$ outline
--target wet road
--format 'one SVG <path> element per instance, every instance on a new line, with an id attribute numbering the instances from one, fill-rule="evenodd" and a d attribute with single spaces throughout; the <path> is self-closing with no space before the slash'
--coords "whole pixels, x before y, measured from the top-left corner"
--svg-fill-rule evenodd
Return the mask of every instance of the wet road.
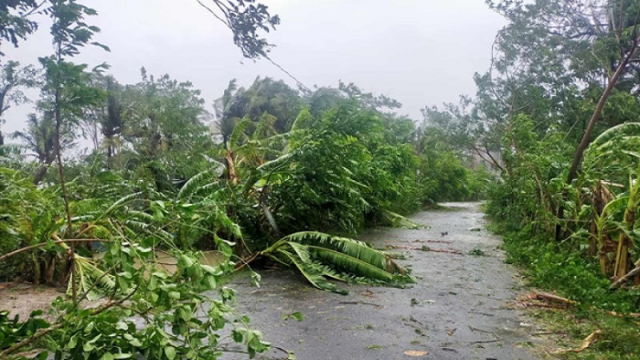
<path id="1" fill-rule="evenodd" d="M 317 290 L 309 286 L 294 271 L 262 271 L 261 288 L 250 287 L 248 279 L 238 278 L 232 286 L 238 291 L 239 310 L 251 318 L 253 327 L 264 332 L 266 340 L 278 347 L 292 351 L 298 360 L 411 359 L 405 352 L 410 351 L 424 359 L 537 359 L 533 352 L 540 346 L 530 334 L 532 328 L 519 310 L 510 309 L 507 305 L 523 291 L 514 268 L 504 263 L 504 254 L 499 248 L 501 240 L 484 229 L 485 221 L 477 203 L 450 203 L 447 210 L 424 211 L 410 218 L 431 228 L 418 230 L 381 228 L 363 233 L 359 238 L 370 242 L 377 248 L 388 248 L 407 257 L 397 261 L 411 270 L 418 282 L 406 289 L 349 285 L 343 285 L 351 292 L 347 297 Z M 258 359 L 287 359 L 285 352 L 274 348 L 269 354 L 258 355 Z M 222 359 L 243 359 L 247 356 L 229 353 Z M 304 316 L 301 322 L 286 316 L 297 312 Z M 424 251 L 431 249 L 454 252 Z"/>

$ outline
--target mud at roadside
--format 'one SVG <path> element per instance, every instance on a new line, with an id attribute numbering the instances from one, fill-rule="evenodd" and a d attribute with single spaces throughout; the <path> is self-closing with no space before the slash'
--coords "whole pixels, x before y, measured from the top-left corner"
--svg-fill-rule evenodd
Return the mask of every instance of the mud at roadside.
<path id="1" fill-rule="evenodd" d="M 378 248 L 387 248 L 406 257 L 398 262 L 410 269 L 419 281 L 407 289 L 345 285 L 351 294 L 344 296 L 312 289 L 294 272 L 280 270 L 262 272 L 261 288 L 251 287 L 248 279 L 237 279 L 232 286 L 238 291 L 239 309 L 250 317 L 253 327 L 264 332 L 265 339 L 275 346 L 268 354 L 258 355 L 258 359 L 287 359 L 285 350 L 292 351 L 298 360 L 400 359 L 418 356 L 428 359 L 538 359 L 537 353 L 542 353 L 543 344 L 531 334 L 535 331 L 521 311 L 510 309 L 507 305 L 523 291 L 516 270 L 504 262 L 504 254 L 499 248 L 502 240 L 487 231 L 478 203 L 450 203 L 445 210 L 426 211 L 413 216 L 412 220 L 430 228 L 417 230 L 382 228 L 363 233 L 360 237 Z M 244 359 L 247 355 L 228 353 L 222 359 Z M 290 315 L 298 312 L 303 316 L 300 322 Z"/>
<path id="2" fill-rule="evenodd" d="M 9 311 L 11 320 L 16 314 L 21 322 L 28 319 L 30 314 L 34 311 L 39 309 L 48 310 L 53 300 L 60 296 L 65 296 L 65 290 L 59 289 L 44 286 L 40 286 L 29 284 L 0 283 L 0 311 Z"/>

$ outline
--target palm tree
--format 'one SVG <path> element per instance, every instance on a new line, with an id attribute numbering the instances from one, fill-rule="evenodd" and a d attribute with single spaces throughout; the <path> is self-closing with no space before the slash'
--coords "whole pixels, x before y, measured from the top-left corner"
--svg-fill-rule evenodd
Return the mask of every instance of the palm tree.
<path id="1" fill-rule="evenodd" d="M 34 175 L 33 183 L 38 184 L 43 180 L 48 168 L 55 160 L 56 156 L 55 149 L 55 120 L 52 112 L 46 110 L 40 119 L 34 114 L 30 114 L 28 120 L 26 131 L 17 131 L 12 134 L 12 138 L 17 138 L 25 142 L 29 150 L 37 159 L 40 166 Z M 73 137 L 69 131 L 63 131 L 61 140 L 61 151 L 73 145 Z"/>
<path id="2" fill-rule="evenodd" d="M 4 123 L 3 117 L 4 113 L 14 105 L 19 105 L 29 101 L 20 88 L 23 87 L 33 87 L 36 83 L 37 71 L 31 66 L 21 67 L 19 63 L 14 61 L 9 61 L 0 67 L 0 125 Z M 4 137 L 0 128 L 0 146 L 4 145 Z"/>
<path id="3" fill-rule="evenodd" d="M 109 76 L 106 79 L 106 86 L 107 96 L 106 111 L 104 111 L 100 119 L 101 131 L 104 137 L 104 141 L 103 142 L 107 149 L 107 156 L 110 160 L 114 155 L 119 143 L 118 139 L 122 131 L 123 127 L 122 114 L 123 108 L 116 94 L 120 87 L 113 77 Z"/>

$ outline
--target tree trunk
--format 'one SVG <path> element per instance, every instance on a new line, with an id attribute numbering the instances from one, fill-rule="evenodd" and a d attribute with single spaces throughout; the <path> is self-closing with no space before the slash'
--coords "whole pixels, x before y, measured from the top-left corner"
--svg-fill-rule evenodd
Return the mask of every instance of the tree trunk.
<path id="1" fill-rule="evenodd" d="M 227 153 L 225 157 L 225 163 L 227 167 L 227 177 L 230 182 L 236 185 L 239 181 L 237 174 L 233 157 L 234 156 L 232 151 L 227 151 Z"/>
<path id="2" fill-rule="evenodd" d="M 637 206 L 636 205 L 636 197 L 637 191 L 634 191 L 633 185 L 631 182 L 631 186 L 628 205 L 624 215 L 624 221 L 622 225 L 626 228 L 620 233 L 616 255 L 614 278 L 618 279 L 625 276 L 631 268 L 630 254 L 629 250 L 632 246 L 632 241 L 628 234 L 634 230 L 636 219 Z"/>
<path id="3" fill-rule="evenodd" d="M 63 196 L 67 225 L 65 235 L 68 239 L 72 237 L 72 219 L 70 210 L 69 199 L 65 181 L 65 175 L 62 158 L 61 157 L 61 130 L 62 120 L 60 98 L 61 85 L 57 83 L 57 87 L 54 98 L 56 130 L 55 135 L 55 153 L 57 161 L 61 187 Z M 72 291 L 72 296 L 74 304 L 77 302 L 77 288 L 75 272 L 75 263 L 74 259 L 75 251 L 75 245 L 72 243 L 69 250 L 71 265 L 70 269 L 71 273 Z"/>
<path id="4" fill-rule="evenodd" d="M 612 77 L 610 78 L 606 87 L 600 98 L 584 132 L 583 136 L 574 156 L 567 178 L 566 183 L 569 184 L 576 178 L 578 169 L 582 162 L 584 153 L 591 141 L 592 134 L 596 124 L 599 120 L 603 109 L 620 76 L 621 76 L 632 57 L 637 53 L 638 40 L 635 36 L 632 49 L 622 60 Z M 564 219 L 564 205 L 560 203 L 557 214 L 558 223 L 556 226 L 556 232 L 555 236 L 557 241 L 561 240 L 562 234 L 562 226 L 560 222 Z"/>
<path id="5" fill-rule="evenodd" d="M 33 184 L 36 185 L 40 184 L 44 178 L 47 172 L 48 168 L 49 167 L 45 164 L 43 164 L 36 172 L 34 175 Z"/>

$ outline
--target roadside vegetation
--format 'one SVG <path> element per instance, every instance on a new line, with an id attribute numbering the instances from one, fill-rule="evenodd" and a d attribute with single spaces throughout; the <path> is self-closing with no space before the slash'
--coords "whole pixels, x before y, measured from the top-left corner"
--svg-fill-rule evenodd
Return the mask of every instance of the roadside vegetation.
<path id="1" fill-rule="evenodd" d="M 258 284 L 263 263 L 296 269 L 312 287 L 345 294 L 340 282 L 403 286 L 416 280 L 389 255 L 353 238 L 370 226 L 414 226 L 404 216 L 441 201 L 488 200 L 485 209 L 496 231 L 504 236 L 509 261 L 522 267 L 531 285 L 568 301 L 565 310 L 537 312 L 559 344 L 578 349 L 585 338 L 586 348 L 555 355 L 568 358 L 633 359 L 640 357 L 640 181 L 640 0 L 487 2 L 509 22 L 496 36 L 489 71 L 475 75 L 476 96 L 462 97 L 460 103 L 424 108 L 422 122 L 397 114 L 402 104 L 388 97 L 367 93 L 351 82 L 317 89 L 295 88 L 280 80 L 259 77 L 250 85 L 231 81 L 218 99 L 204 99 L 188 80 L 141 72 L 139 83 L 121 84 L 105 64 L 91 68 L 73 61 L 88 45 L 110 50 L 99 42 L 99 29 L 90 23 L 98 13 L 74 0 L 16 0 L 0 5 L 0 127 L 14 106 L 31 102 L 34 110 L 21 131 L 6 133 L 0 128 L 0 280 L 63 287 L 68 294 L 24 320 L 0 311 L 0 358 L 34 357 L 103 359 L 216 359 L 227 350 L 229 342 L 243 343 L 250 358 L 269 348 L 259 331 L 249 326 L 249 319 L 233 310 L 234 291 L 224 284 L 230 275 L 244 268 Z M 247 59 L 268 58 L 270 46 L 261 31 L 276 28 L 280 19 L 256 1 L 210 1 L 201 3 L 231 30 L 234 41 Z M 6 46 L 20 46 L 39 26 L 42 18 L 48 17 L 53 48 L 32 65 L 16 63 L 1 52 Z M 27 88 L 41 91 L 37 100 L 24 96 Z"/>
<path id="2" fill-rule="evenodd" d="M 569 358 L 632 359 L 640 356 L 640 338 L 637 334 L 640 308 L 640 234 L 639 230 L 640 120 L 638 89 L 638 45 L 640 41 L 640 2 L 632 0 L 607 0 L 603 1 L 576 1 L 488 2 L 490 7 L 504 16 L 508 23 L 497 35 L 492 51 L 492 66 L 488 72 L 476 75 L 477 93 L 459 104 L 426 110 L 438 119 L 449 143 L 475 150 L 478 155 L 493 163 L 500 175 L 489 191 L 486 211 L 493 221 L 494 230 L 503 235 L 510 261 L 523 267 L 531 285 L 577 302 L 575 309 L 540 315 L 556 324 L 555 329 L 568 336 L 567 347 L 578 348 L 586 337 L 600 329 L 587 349 L 562 355 Z"/>
<path id="3" fill-rule="evenodd" d="M 154 76 L 142 69 L 139 83 L 122 85 L 109 72 L 107 64 L 91 68 L 73 60 L 87 45 L 110 49 L 97 41 L 100 29 L 89 24 L 97 12 L 73 0 L 21 1 L 0 4 L 0 38 L 3 46 L 20 46 L 40 25 L 35 19 L 50 18 L 53 53 L 43 53 L 38 65 L 24 65 L 0 56 L 0 119 L 5 118 L 13 106 L 31 101 L 35 107 L 21 131 L 0 134 L 0 281 L 27 282 L 68 289 L 49 309 L 33 312 L 28 319 L 13 318 L 8 311 L 0 312 L 0 359 L 28 357 L 66 359 L 120 359 L 142 357 L 149 359 L 215 359 L 225 352 L 230 342 L 244 343 L 249 358 L 269 348 L 259 331 L 249 326 L 249 319 L 233 310 L 234 291 L 225 285 L 230 274 L 247 268 L 256 284 L 261 276 L 252 269 L 265 262 L 295 268 L 313 287 L 345 294 L 338 281 L 401 286 L 415 280 L 388 255 L 350 237 L 372 225 L 412 226 L 404 216 L 441 200 L 479 199 L 486 191 L 490 173 L 469 171 L 463 164 L 470 160 L 430 139 L 429 129 L 393 112 L 402 105 L 392 99 L 363 92 L 356 85 L 340 83 L 336 88 L 293 89 L 284 82 L 262 77 L 243 88 L 232 79 L 219 99 L 203 99 L 190 82 L 175 80 L 169 75 Z M 213 0 L 219 17 L 233 32 L 235 42 L 247 58 L 267 57 L 269 46 L 258 31 L 275 27 L 280 20 L 254 1 L 220 2 Z M 28 99 L 23 91 L 29 88 L 40 89 L 39 99 Z"/>

